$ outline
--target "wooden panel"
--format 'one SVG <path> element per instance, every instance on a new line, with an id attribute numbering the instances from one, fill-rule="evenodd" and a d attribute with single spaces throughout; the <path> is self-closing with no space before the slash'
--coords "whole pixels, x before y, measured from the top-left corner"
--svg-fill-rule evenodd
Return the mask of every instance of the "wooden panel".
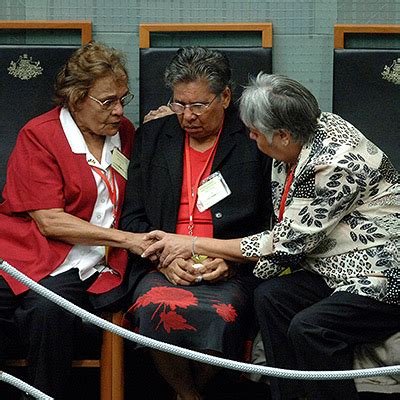
<path id="1" fill-rule="evenodd" d="M 142 48 L 149 48 L 151 43 L 150 36 L 152 32 L 198 32 L 202 31 L 213 32 L 235 32 L 239 31 L 248 32 L 262 32 L 262 48 L 272 48 L 272 23 L 223 23 L 215 24 L 199 23 L 189 24 L 183 23 L 181 24 L 140 24 L 139 31 L 140 40 L 139 47 Z"/>
<path id="2" fill-rule="evenodd" d="M 334 27 L 334 49 L 344 48 L 345 40 L 345 33 L 357 33 L 361 34 L 365 33 L 378 34 L 395 34 L 400 33 L 400 25 L 368 24 L 335 24 Z"/>
<path id="3" fill-rule="evenodd" d="M 29 21 L 23 20 L 12 20 L 8 21 L 0 21 L 0 29 L 34 29 L 38 30 L 45 29 L 51 30 L 53 29 L 68 30 L 68 29 L 81 31 L 81 41 L 82 45 L 87 43 L 92 40 L 92 23 L 89 21 L 75 21 L 71 20 L 67 21 L 56 21 L 33 20 Z"/>

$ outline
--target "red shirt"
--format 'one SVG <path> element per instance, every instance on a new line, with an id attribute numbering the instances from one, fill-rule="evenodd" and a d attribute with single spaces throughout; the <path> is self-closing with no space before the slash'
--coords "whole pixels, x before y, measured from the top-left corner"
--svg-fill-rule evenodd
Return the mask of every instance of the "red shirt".
<path id="1" fill-rule="evenodd" d="M 74 154 L 71 149 L 63 131 L 59 118 L 60 108 L 58 107 L 26 123 L 19 134 L 16 145 L 9 159 L 7 170 L 7 179 L 3 194 L 4 201 L 0 205 L 0 257 L 35 281 L 45 278 L 64 261 L 72 246 L 64 242 L 47 238 L 40 233 L 35 222 L 28 216 L 27 211 L 56 208 L 62 208 L 66 212 L 84 220 L 90 221 L 97 195 L 96 184 L 90 167 L 87 163 L 85 154 Z M 102 291 L 110 290 L 121 282 L 127 263 L 127 252 L 122 249 L 116 248 L 110 250 L 108 261 L 111 267 L 121 273 L 120 279 L 111 281 L 109 285 L 103 285 Z M 134 126 L 124 117 L 120 127 L 121 149 L 122 153 L 129 158 L 134 134 Z M 116 178 L 119 190 L 119 199 L 117 219 L 118 224 L 126 184 L 125 179 L 116 172 Z M 23 285 L 0 270 L 0 274 L 6 280 L 16 295 L 28 289 Z"/>
<path id="2" fill-rule="evenodd" d="M 187 179 L 188 169 L 185 161 L 184 166 L 180 206 L 178 212 L 178 217 L 176 229 L 176 233 L 181 234 L 188 235 L 189 215 L 189 205 L 187 185 Z M 211 212 L 210 208 L 201 213 L 195 205 L 193 215 L 193 220 L 194 224 L 193 233 L 194 236 L 213 237 L 213 226 Z M 196 179 L 203 169 L 212 150 L 211 148 L 203 152 L 200 152 L 190 147 L 190 153 L 192 174 L 191 178 L 192 186 L 196 180 Z M 211 172 L 214 155 L 210 160 L 210 161 L 201 178 L 201 180 L 209 176 Z"/>

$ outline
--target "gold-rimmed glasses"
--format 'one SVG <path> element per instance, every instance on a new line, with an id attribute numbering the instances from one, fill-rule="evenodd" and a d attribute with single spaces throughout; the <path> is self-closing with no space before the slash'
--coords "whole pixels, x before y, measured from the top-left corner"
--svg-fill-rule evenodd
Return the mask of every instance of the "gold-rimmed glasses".
<path id="1" fill-rule="evenodd" d="M 171 102 L 171 98 L 167 105 L 174 113 L 179 115 L 180 114 L 184 113 L 185 109 L 187 108 L 194 114 L 198 116 L 206 112 L 207 110 L 214 101 L 219 95 L 220 94 L 216 94 L 214 98 L 209 102 L 205 103 L 199 103 L 201 102 L 195 103 L 185 104 L 185 105 L 178 102 Z"/>
<path id="2" fill-rule="evenodd" d="M 127 94 L 120 98 L 115 98 L 107 99 L 103 101 L 96 98 L 90 95 L 87 96 L 92 100 L 96 102 L 101 106 L 103 110 L 108 111 L 113 110 L 119 101 L 122 107 L 123 107 L 130 103 L 134 97 L 134 94 L 133 94 L 129 92 Z"/>

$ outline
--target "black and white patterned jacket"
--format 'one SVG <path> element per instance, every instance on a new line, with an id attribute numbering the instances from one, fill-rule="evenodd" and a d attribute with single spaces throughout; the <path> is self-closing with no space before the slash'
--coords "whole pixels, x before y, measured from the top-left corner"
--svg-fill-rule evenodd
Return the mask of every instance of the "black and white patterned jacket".
<path id="1" fill-rule="evenodd" d="M 317 273 L 323 276 L 328 285 L 336 291 L 346 291 L 368 296 L 384 302 L 400 304 L 400 177 L 385 154 L 349 123 L 338 116 L 330 113 L 322 113 L 313 141 L 302 148 L 291 187 L 287 199 L 282 221 L 276 224 L 273 229 L 242 239 L 241 246 L 243 256 L 260 258 L 253 272 L 259 277 L 266 279 L 276 276 L 289 266 L 294 265 Z M 277 216 L 287 174 L 287 164 L 274 160 L 271 180 L 274 211 Z"/>

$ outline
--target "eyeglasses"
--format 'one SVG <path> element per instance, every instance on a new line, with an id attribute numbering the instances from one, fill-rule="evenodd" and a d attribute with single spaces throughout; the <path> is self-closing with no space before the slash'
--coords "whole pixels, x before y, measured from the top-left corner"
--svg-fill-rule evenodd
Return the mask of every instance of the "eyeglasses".
<path id="1" fill-rule="evenodd" d="M 206 112 L 207 110 L 214 101 L 219 95 L 218 93 L 210 102 L 206 103 L 192 103 L 183 105 L 183 104 L 176 102 L 171 102 L 171 99 L 167 104 L 170 109 L 176 114 L 180 114 L 184 113 L 185 109 L 187 108 L 194 114 L 198 116 Z"/>
<path id="2" fill-rule="evenodd" d="M 102 101 L 90 95 L 88 95 L 89 98 L 96 102 L 101 106 L 103 110 L 108 111 L 113 110 L 119 101 L 122 107 L 123 107 L 130 103 L 134 97 L 134 94 L 133 94 L 129 92 L 129 93 L 124 96 L 120 98 L 108 99 Z"/>

